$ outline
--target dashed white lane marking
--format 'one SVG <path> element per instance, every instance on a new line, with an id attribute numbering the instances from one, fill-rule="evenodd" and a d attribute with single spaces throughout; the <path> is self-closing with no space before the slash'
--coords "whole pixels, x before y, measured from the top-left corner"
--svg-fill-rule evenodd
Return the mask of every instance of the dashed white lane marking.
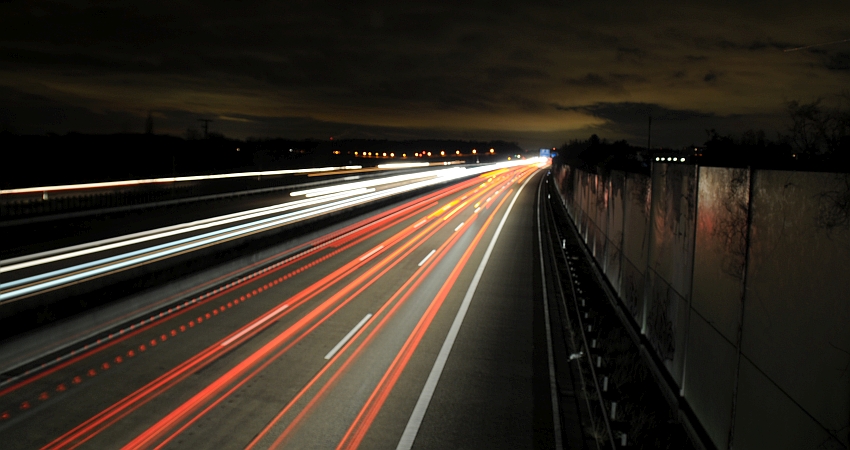
<path id="1" fill-rule="evenodd" d="M 364 326 L 367 321 L 373 316 L 369 313 L 351 330 L 344 336 L 342 340 L 335 345 L 325 356 L 324 359 L 328 360 L 333 357 L 338 350 L 347 343 L 358 330 Z"/>
<path id="2" fill-rule="evenodd" d="M 434 254 L 436 250 L 432 250 L 419 262 L 418 266 L 420 267 Z"/>
<path id="3" fill-rule="evenodd" d="M 359 260 L 362 262 L 363 261 L 382 249 L 385 247 L 381 245 L 380 245 L 361 257 Z"/>

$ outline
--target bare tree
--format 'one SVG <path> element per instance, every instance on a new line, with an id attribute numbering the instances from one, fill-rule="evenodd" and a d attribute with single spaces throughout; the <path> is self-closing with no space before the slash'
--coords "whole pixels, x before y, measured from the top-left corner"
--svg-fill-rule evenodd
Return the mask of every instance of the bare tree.
<path id="1" fill-rule="evenodd" d="M 789 129 L 790 134 L 786 137 L 800 158 L 812 158 L 825 157 L 829 159 L 843 156 L 842 154 L 850 149 L 850 92 L 845 92 L 836 96 L 828 106 L 822 97 L 810 103 L 802 103 L 794 101 L 788 103 L 788 111 L 792 121 L 792 125 Z"/>

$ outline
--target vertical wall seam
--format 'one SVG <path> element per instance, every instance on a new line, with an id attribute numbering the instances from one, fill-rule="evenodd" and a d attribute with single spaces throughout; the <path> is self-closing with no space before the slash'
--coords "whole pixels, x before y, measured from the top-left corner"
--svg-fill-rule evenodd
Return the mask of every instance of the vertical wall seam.
<path id="1" fill-rule="evenodd" d="M 695 165 L 695 179 L 694 188 L 695 186 L 693 215 L 694 219 L 692 230 L 691 261 L 691 270 L 689 296 L 687 300 L 687 312 L 685 326 L 685 332 L 683 352 L 682 374 L 681 385 L 679 393 L 679 397 L 684 397 L 686 381 L 689 337 L 690 337 L 690 319 L 692 310 L 693 288 L 694 284 L 696 237 L 698 226 L 699 194 L 700 178 L 701 166 Z"/>
<path id="2" fill-rule="evenodd" d="M 651 263 L 653 256 L 653 244 L 655 236 L 655 208 L 653 208 L 653 197 L 655 197 L 653 190 L 656 175 L 655 164 L 654 162 L 650 172 L 649 187 L 650 191 L 649 200 L 649 212 L 647 238 L 647 253 L 646 260 L 644 264 L 644 287 L 642 295 L 640 330 L 642 335 L 647 336 L 647 319 L 648 311 L 647 311 L 651 296 L 651 282 L 650 277 Z"/>

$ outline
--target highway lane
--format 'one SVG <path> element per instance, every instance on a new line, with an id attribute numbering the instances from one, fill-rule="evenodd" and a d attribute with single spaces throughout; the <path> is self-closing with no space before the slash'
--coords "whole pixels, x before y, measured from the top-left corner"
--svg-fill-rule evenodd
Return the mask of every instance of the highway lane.
<path id="1" fill-rule="evenodd" d="M 12 448 L 139 447 L 337 447 L 394 447 L 400 440 L 429 376 L 464 303 L 469 307 L 463 327 L 456 327 L 456 348 L 444 361 L 444 372 L 412 441 L 415 447 L 432 448 L 487 442 L 506 448 L 529 447 L 545 431 L 535 434 L 532 386 L 532 307 L 535 297 L 532 213 L 537 166 L 523 166 L 504 169 L 446 188 L 353 225 L 250 277 L 225 284 L 209 295 L 184 303 L 172 312 L 131 325 L 100 344 L 32 373 L 0 385 L 0 434 L 15 436 Z M 489 266 L 475 277 L 486 253 Z"/>

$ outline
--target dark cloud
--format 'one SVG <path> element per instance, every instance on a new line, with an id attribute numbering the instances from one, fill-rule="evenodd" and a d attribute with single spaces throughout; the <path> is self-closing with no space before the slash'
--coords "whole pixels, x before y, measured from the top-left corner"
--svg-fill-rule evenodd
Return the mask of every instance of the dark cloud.
<path id="1" fill-rule="evenodd" d="M 617 50 L 617 61 L 621 62 L 625 62 L 635 64 L 642 64 L 647 54 L 646 52 L 638 48 L 618 47 Z"/>
<path id="2" fill-rule="evenodd" d="M 624 92 L 626 84 L 632 84 L 643 83 L 647 81 L 644 77 L 636 74 L 613 73 L 602 75 L 595 73 L 589 73 L 579 78 L 569 78 L 562 80 L 566 84 L 591 89 L 602 89 L 614 92 Z"/>
<path id="3" fill-rule="evenodd" d="M 830 55 L 826 65 L 829 70 L 850 71 L 850 52 L 839 52 L 833 55 Z"/>
<path id="4" fill-rule="evenodd" d="M 567 84 L 583 87 L 604 87 L 609 88 L 618 86 L 610 81 L 608 78 L 596 73 L 589 73 L 580 78 L 568 78 L 563 81 Z"/>
<path id="5" fill-rule="evenodd" d="M 612 139 L 625 139 L 636 145 L 645 145 L 649 128 L 649 118 L 652 117 L 652 141 L 658 145 L 672 146 L 677 148 L 695 144 L 702 144 L 707 138 L 707 131 L 713 129 L 726 133 L 740 133 L 752 129 L 764 129 L 770 137 L 774 137 L 785 128 L 787 119 L 783 113 L 764 115 L 735 114 L 723 116 L 708 112 L 693 110 L 667 108 L 657 104 L 626 102 L 618 103 L 600 103 L 577 107 L 554 105 L 556 109 L 582 112 L 598 118 L 604 122 L 600 125 L 588 127 L 580 132 L 574 134 L 572 138 L 585 138 L 593 133 Z"/>
<path id="6" fill-rule="evenodd" d="M 793 48 L 794 44 L 787 42 L 782 42 L 770 41 L 766 42 L 760 41 L 752 41 L 746 49 L 753 51 L 768 49 L 766 50 L 783 50 Z"/>
<path id="7" fill-rule="evenodd" d="M 609 132 L 612 138 L 635 136 L 627 116 L 609 114 L 600 105 L 621 105 L 617 110 L 630 111 L 633 105 L 655 105 L 663 110 L 706 113 L 676 122 L 693 122 L 694 140 L 702 139 L 700 127 L 715 120 L 718 128 L 776 116 L 788 99 L 808 100 L 840 90 L 849 83 L 847 48 L 829 47 L 786 53 L 781 49 L 850 37 L 848 2 L 812 0 L 803 11 L 792 0 L 722 4 L 701 0 L 684 5 L 666 0 L 604 5 L 592 1 L 511 3 L 437 1 L 417 4 L 383 1 L 349 3 L 326 1 L 180 3 L 155 0 L 131 4 L 69 0 L 6 3 L 0 22 L 5 34 L 0 46 L 0 98 L 4 127 L 27 130 L 115 132 L 157 110 L 160 129 L 179 134 L 196 125 L 198 117 L 225 117 L 216 123 L 226 134 L 241 138 L 253 135 L 302 137 L 331 135 L 343 130 L 368 136 L 463 136 L 517 140 L 531 147 L 594 130 Z M 33 104 L 23 104 L 20 95 L 35 95 Z M 682 139 L 670 137 L 670 146 Z"/>
<path id="8" fill-rule="evenodd" d="M 143 132 L 144 118 L 130 113 L 108 110 L 96 112 L 88 108 L 65 103 L 42 96 L 0 87 L 0 105 L 16 105 L 12 108 L 0 107 L 0 131 L 24 134 L 66 133 L 72 131 L 87 133 L 120 132 Z"/>

